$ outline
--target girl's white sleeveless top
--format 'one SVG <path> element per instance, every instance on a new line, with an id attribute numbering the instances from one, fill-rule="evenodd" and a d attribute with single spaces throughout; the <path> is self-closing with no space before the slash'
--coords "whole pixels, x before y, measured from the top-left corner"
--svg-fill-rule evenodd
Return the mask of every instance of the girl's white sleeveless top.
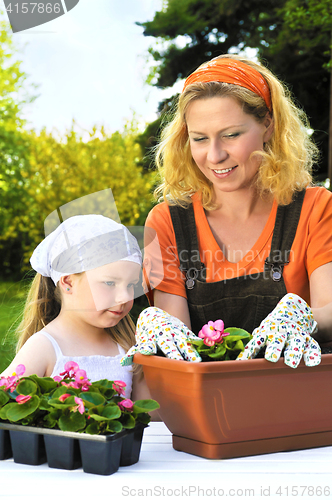
<path id="1" fill-rule="evenodd" d="M 87 374 L 87 378 L 92 382 L 103 379 L 114 380 L 121 380 L 126 383 L 125 396 L 126 398 L 130 398 L 132 389 L 132 379 L 133 375 L 132 370 L 132 366 L 121 366 L 120 361 L 125 354 L 124 349 L 117 343 L 119 354 L 113 357 L 109 356 L 96 355 L 86 356 L 64 356 L 57 342 L 51 335 L 44 331 L 37 332 L 43 335 L 49 339 L 54 349 L 56 356 L 56 362 L 51 377 L 53 377 L 65 371 L 64 366 L 68 361 L 73 361 L 77 363 L 81 369 L 85 370 Z"/>

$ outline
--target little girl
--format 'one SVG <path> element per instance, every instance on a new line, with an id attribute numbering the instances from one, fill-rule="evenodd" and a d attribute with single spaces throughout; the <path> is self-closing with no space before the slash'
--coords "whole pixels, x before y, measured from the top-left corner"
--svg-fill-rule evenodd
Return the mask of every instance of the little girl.
<path id="1" fill-rule="evenodd" d="M 12 374 L 18 364 L 22 364 L 26 367 L 25 375 L 36 374 L 40 376 L 55 376 L 64 371 L 64 366 L 67 361 L 75 361 L 84 370 L 91 381 L 102 379 L 121 380 L 126 383 L 126 396 L 135 399 L 150 398 L 149 392 L 141 375 L 133 375 L 132 367 L 122 367 L 119 360 L 135 342 L 135 327 L 128 313 L 132 308 L 134 296 L 134 287 L 139 282 L 142 259 L 140 249 L 136 240 L 125 227 L 104 216 L 98 215 L 80 215 L 69 218 L 62 223 L 37 246 L 30 260 L 33 269 L 37 271 L 28 296 L 24 312 L 23 320 L 19 328 L 20 335 L 16 357 L 2 375 L 7 376 Z"/>

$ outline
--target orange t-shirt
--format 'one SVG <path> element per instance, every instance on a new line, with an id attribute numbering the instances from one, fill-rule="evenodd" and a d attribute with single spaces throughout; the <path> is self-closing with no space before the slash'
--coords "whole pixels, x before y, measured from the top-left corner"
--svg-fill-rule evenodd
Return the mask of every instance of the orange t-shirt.
<path id="1" fill-rule="evenodd" d="M 310 304 L 309 279 L 312 272 L 317 268 L 332 261 L 332 193 L 321 187 L 309 187 L 306 191 L 299 222 L 295 237 L 289 257 L 289 263 L 284 267 L 283 276 L 287 292 L 296 293 Z M 244 275 L 263 272 L 265 259 L 269 256 L 277 209 L 277 204 L 274 202 L 267 222 L 260 236 L 251 250 L 238 263 L 232 263 L 226 260 L 212 233 L 198 195 L 193 196 L 193 203 L 201 262 L 206 266 L 207 272 L 206 281 L 211 282 L 225 280 Z M 157 257 L 158 252 L 153 252 L 153 246 L 146 248 L 145 261 L 146 269 L 151 287 L 168 293 L 186 297 L 184 274 L 179 269 L 179 262 L 174 231 L 168 205 L 164 202 L 154 207 L 149 214 L 146 221 L 146 226 L 154 229 L 157 234 L 161 251 Z"/>

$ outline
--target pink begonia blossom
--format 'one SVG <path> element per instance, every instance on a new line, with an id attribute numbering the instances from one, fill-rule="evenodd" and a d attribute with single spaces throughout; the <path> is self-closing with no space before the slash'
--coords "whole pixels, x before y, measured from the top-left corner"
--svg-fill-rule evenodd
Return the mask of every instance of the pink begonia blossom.
<path id="1" fill-rule="evenodd" d="M 88 391 L 91 384 L 91 383 L 87 377 L 86 371 L 84 370 L 79 369 L 75 374 L 75 383 L 78 384 L 79 388 L 83 391 Z"/>
<path id="2" fill-rule="evenodd" d="M 84 404 L 82 399 L 78 397 L 75 397 L 74 399 L 78 406 L 71 408 L 71 412 L 72 411 L 74 412 L 79 411 L 79 413 L 83 414 L 85 410 Z"/>
<path id="3" fill-rule="evenodd" d="M 86 392 L 89 391 L 89 387 L 91 386 L 91 382 L 90 381 L 86 381 L 80 388 L 80 389 L 82 392 Z"/>
<path id="4" fill-rule="evenodd" d="M 84 392 L 88 391 L 91 383 L 87 377 L 86 371 L 79 368 L 79 366 L 75 361 L 70 361 L 65 364 L 65 371 L 59 374 L 64 377 L 57 376 L 52 378 L 57 382 L 60 382 L 63 386 L 82 390 L 80 391 Z M 73 379 L 74 377 L 75 381 L 65 382 L 66 379 Z"/>
<path id="5" fill-rule="evenodd" d="M 53 380 L 57 382 L 61 382 L 62 381 L 62 377 L 58 376 L 54 376 L 53 379 Z"/>
<path id="6" fill-rule="evenodd" d="M 62 385 L 69 388 L 80 389 L 79 384 L 76 384 L 78 383 L 72 381 L 68 383 L 67 383 L 63 381 L 62 380 L 61 385 Z"/>
<path id="7" fill-rule="evenodd" d="M 66 394 L 61 395 L 59 398 L 60 401 L 63 402 L 69 397 L 70 397 L 70 394 L 64 393 Z"/>
<path id="8" fill-rule="evenodd" d="M 25 367 L 22 363 L 15 368 L 17 369 L 11 374 L 13 375 L 6 378 L 2 377 L 0 384 L 0 386 L 5 386 L 6 390 L 10 389 L 11 392 L 13 392 L 20 381 L 20 377 L 25 373 Z"/>
<path id="9" fill-rule="evenodd" d="M 15 372 L 11 375 L 14 376 L 19 377 L 23 375 L 25 372 L 25 366 L 22 364 L 21 364 L 17 366 Z"/>
<path id="10" fill-rule="evenodd" d="M 125 395 L 125 391 L 126 383 L 120 380 L 117 380 L 113 382 L 112 388 L 120 395 Z"/>
<path id="11" fill-rule="evenodd" d="M 224 338 L 230 334 L 224 332 L 224 322 L 221 320 L 217 320 L 214 322 L 210 321 L 205 325 L 203 326 L 198 335 L 198 337 L 204 340 L 204 344 L 208 346 L 213 346 L 217 343 L 222 343 Z"/>
<path id="12" fill-rule="evenodd" d="M 132 411 L 133 409 L 134 403 L 129 399 L 123 399 L 122 401 L 118 403 L 119 408 L 123 411 L 127 410 L 128 411 Z"/>
<path id="13" fill-rule="evenodd" d="M 19 404 L 23 404 L 30 400 L 31 399 L 31 395 L 18 395 L 16 398 L 16 402 Z"/>
<path id="14" fill-rule="evenodd" d="M 65 378 L 72 378 L 74 377 L 76 372 L 79 370 L 79 366 L 76 362 L 72 361 L 70 361 L 66 363 L 64 367 L 65 369 L 65 371 L 59 374 Z"/>

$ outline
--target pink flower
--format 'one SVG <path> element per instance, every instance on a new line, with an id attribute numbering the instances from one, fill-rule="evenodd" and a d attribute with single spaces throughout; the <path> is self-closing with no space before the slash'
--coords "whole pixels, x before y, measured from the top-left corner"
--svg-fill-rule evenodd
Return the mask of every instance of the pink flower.
<path id="1" fill-rule="evenodd" d="M 65 378 L 72 378 L 74 377 L 76 372 L 79 370 L 79 366 L 76 362 L 72 361 L 70 361 L 66 363 L 64 367 L 65 369 L 65 371 L 59 374 Z"/>
<path id="2" fill-rule="evenodd" d="M 212 346 L 216 343 L 222 343 L 224 338 L 230 334 L 224 332 L 224 322 L 219 319 L 214 322 L 209 320 L 208 324 L 204 325 L 200 331 L 198 335 L 199 338 L 204 339 L 204 344 L 208 346 Z"/>
<path id="3" fill-rule="evenodd" d="M 113 382 L 112 388 L 120 395 L 125 395 L 125 391 L 126 383 L 120 380 L 117 380 Z"/>
<path id="4" fill-rule="evenodd" d="M 17 377 L 17 378 L 21 376 L 25 373 L 25 366 L 22 364 L 21 364 L 16 367 L 16 371 L 11 375 L 16 377 Z"/>
<path id="5" fill-rule="evenodd" d="M 62 380 L 61 385 L 62 385 L 69 388 L 73 388 L 77 389 L 79 388 L 78 384 L 74 383 L 76 382 L 71 382 L 67 383 L 63 381 Z"/>
<path id="6" fill-rule="evenodd" d="M 81 369 L 80 369 L 75 372 L 75 381 L 82 383 L 86 380 L 88 380 L 86 375 L 86 371 Z"/>
<path id="7" fill-rule="evenodd" d="M 29 395 L 18 395 L 16 398 L 16 402 L 19 404 L 23 404 L 30 400 L 31 398 L 31 396 Z"/>
<path id="8" fill-rule="evenodd" d="M 129 399 L 123 399 L 122 401 L 118 403 L 119 408 L 123 411 L 127 410 L 128 411 L 132 411 L 133 409 L 134 403 Z"/>
<path id="9" fill-rule="evenodd" d="M 53 379 L 53 380 L 57 382 L 61 382 L 62 381 L 62 377 L 58 376 L 54 376 Z"/>
<path id="10" fill-rule="evenodd" d="M 70 397 L 70 394 L 64 393 L 66 394 L 61 395 L 59 398 L 60 401 L 63 402 L 69 397 Z"/>
<path id="11" fill-rule="evenodd" d="M 7 391 L 9 388 L 12 393 L 15 389 L 19 382 L 19 378 L 24 374 L 25 370 L 25 366 L 21 364 L 17 366 L 16 370 L 13 372 L 12 376 L 6 377 L 8 378 L 2 377 L 0 384 L 0 386 L 4 386 Z"/>
<path id="12" fill-rule="evenodd" d="M 75 397 L 74 399 L 78 406 L 71 408 L 71 412 L 72 411 L 74 412 L 79 411 L 79 413 L 83 414 L 85 410 L 84 404 L 82 399 L 78 397 Z"/>
<path id="13" fill-rule="evenodd" d="M 0 387 L 2 386 L 6 386 L 4 387 L 7 388 L 7 385 L 8 381 L 6 377 L 1 377 L 0 382 Z"/>
<path id="14" fill-rule="evenodd" d="M 75 382 L 82 391 L 88 391 L 91 384 L 91 383 L 87 377 L 86 371 L 80 369 L 76 371 L 75 376 Z"/>

